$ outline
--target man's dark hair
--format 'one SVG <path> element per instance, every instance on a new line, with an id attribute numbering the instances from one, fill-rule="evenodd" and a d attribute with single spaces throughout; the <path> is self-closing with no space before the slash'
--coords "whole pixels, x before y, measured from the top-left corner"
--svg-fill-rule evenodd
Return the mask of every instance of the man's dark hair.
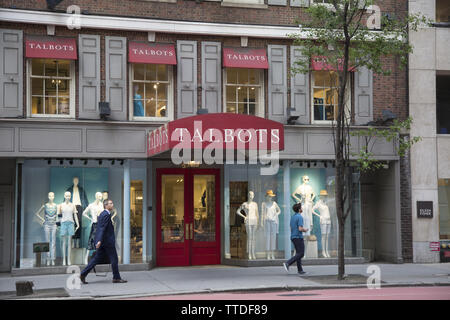
<path id="1" fill-rule="evenodd" d="M 103 205 L 105 209 L 106 207 L 106 206 L 110 200 L 112 203 L 112 200 L 111 199 L 107 199 L 103 201 Z"/>
<path id="2" fill-rule="evenodd" d="M 294 204 L 292 208 L 294 212 L 298 213 L 301 212 L 302 212 L 301 203 L 298 203 Z"/>

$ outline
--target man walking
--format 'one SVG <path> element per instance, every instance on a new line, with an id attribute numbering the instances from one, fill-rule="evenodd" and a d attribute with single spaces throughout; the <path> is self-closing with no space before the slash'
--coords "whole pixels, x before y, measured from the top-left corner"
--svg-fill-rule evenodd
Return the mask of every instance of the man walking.
<path id="1" fill-rule="evenodd" d="M 293 206 L 294 215 L 291 218 L 290 222 L 291 234 L 291 240 L 293 243 L 296 251 L 296 255 L 291 258 L 286 262 L 283 263 L 284 269 L 285 267 L 286 272 L 289 272 L 289 266 L 295 262 L 297 262 L 298 275 L 303 275 L 307 273 L 302 269 L 301 260 L 304 255 L 304 247 L 303 232 L 307 232 L 308 229 L 303 228 L 303 219 L 300 213 L 302 212 L 301 203 L 298 203 Z"/>
<path id="2" fill-rule="evenodd" d="M 95 236 L 96 252 L 95 256 L 89 263 L 85 269 L 80 273 L 80 279 L 83 284 L 89 283 L 85 281 L 86 277 L 91 270 L 107 256 L 111 264 L 113 272 L 113 283 L 124 283 L 128 281 L 121 279 L 118 268 L 118 258 L 115 246 L 115 239 L 114 228 L 111 219 L 111 213 L 114 207 L 112 200 L 108 199 L 103 201 L 104 210 L 98 217 L 98 223 Z"/>

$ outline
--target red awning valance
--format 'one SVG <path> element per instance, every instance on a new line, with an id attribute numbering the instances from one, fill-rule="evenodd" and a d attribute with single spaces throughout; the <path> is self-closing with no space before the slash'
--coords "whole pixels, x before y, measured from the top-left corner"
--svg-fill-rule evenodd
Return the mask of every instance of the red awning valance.
<path id="1" fill-rule="evenodd" d="M 178 63 L 176 61 L 175 48 L 173 44 L 144 43 L 145 42 L 133 42 L 133 41 L 129 43 L 129 54 L 128 58 L 129 62 L 135 63 L 158 64 L 164 64 L 175 65 Z"/>
<path id="2" fill-rule="evenodd" d="M 261 150 L 280 151 L 284 149 L 284 127 L 282 123 L 254 116 L 229 113 L 212 113 L 184 118 L 172 121 L 148 133 L 148 157 L 179 147 L 193 149 L 204 149 L 212 146 L 217 149 L 252 150 Z"/>
<path id="3" fill-rule="evenodd" d="M 312 70 L 319 71 L 323 70 L 326 71 L 336 71 L 336 67 L 329 64 L 328 65 L 327 57 L 321 56 L 315 56 L 311 58 L 311 62 Z M 343 70 L 343 65 L 342 61 L 343 60 L 339 61 L 339 71 Z M 355 68 L 349 66 L 347 71 L 351 72 L 355 71 Z"/>
<path id="4" fill-rule="evenodd" d="M 223 48 L 223 67 L 240 68 L 247 68 L 268 69 L 268 63 L 267 54 L 265 49 L 234 48 Z"/>
<path id="5" fill-rule="evenodd" d="M 76 38 L 63 38 L 53 37 L 51 38 L 42 38 L 38 39 L 30 38 L 26 39 L 26 43 L 25 56 L 28 58 L 43 58 L 56 59 L 77 60 L 77 53 Z"/>

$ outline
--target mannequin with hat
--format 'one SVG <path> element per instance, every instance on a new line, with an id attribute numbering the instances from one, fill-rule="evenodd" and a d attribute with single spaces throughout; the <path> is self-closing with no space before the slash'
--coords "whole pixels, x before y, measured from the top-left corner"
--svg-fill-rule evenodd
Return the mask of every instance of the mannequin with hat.
<path id="1" fill-rule="evenodd" d="M 319 196 L 320 198 L 314 206 L 312 212 L 315 215 L 319 217 L 320 221 L 321 230 L 322 244 L 322 256 L 329 258 L 330 256 L 328 250 L 329 237 L 331 226 L 331 219 L 330 215 L 329 208 L 325 202 L 325 200 L 328 195 L 327 190 L 321 190 Z M 315 211 L 319 212 L 321 214 L 317 214 Z"/>
<path id="2" fill-rule="evenodd" d="M 254 192 L 249 190 L 248 195 L 248 201 L 241 204 L 241 206 L 237 209 L 236 214 L 244 218 L 245 225 L 247 234 L 247 249 L 248 255 L 250 260 L 256 259 L 255 251 L 256 237 L 256 228 L 257 230 L 259 216 L 258 211 L 258 205 L 254 200 L 253 202 L 254 196 Z"/>
<path id="3" fill-rule="evenodd" d="M 274 200 L 275 195 L 271 189 L 266 192 L 265 200 L 261 206 L 261 227 L 265 230 L 267 259 L 270 260 L 275 260 L 274 252 L 276 249 L 276 236 L 279 230 L 279 220 L 278 216 L 280 215 L 281 211 L 278 205 Z"/>

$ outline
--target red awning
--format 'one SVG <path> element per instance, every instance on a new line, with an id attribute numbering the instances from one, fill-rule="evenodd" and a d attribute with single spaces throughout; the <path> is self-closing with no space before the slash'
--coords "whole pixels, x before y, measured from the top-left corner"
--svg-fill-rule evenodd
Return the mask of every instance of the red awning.
<path id="1" fill-rule="evenodd" d="M 172 121 L 148 133 L 148 149 L 147 153 L 149 157 L 172 149 L 176 147 L 191 149 L 204 149 L 209 146 L 216 149 L 253 150 L 261 150 L 280 151 L 284 149 L 284 127 L 282 123 L 254 116 L 229 113 L 212 113 L 184 118 Z"/>
<path id="2" fill-rule="evenodd" d="M 175 48 L 173 44 L 161 44 L 153 43 L 135 42 L 131 41 L 129 44 L 129 54 L 128 61 L 134 63 L 159 64 L 164 64 L 175 65 L 178 63 L 176 61 Z"/>
<path id="3" fill-rule="evenodd" d="M 247 68 L 268 69 L 268 63 L 267 54 L 265 49 L 234 48 L 223 48 L 223 67 L 240 68 Z"/>
<path id="4" fill-rule="evenodd" d="M 53 37 L 51 38 L 39 38 L 41 39 L 27 38 L 26 41 L 26 49 L 25 56 L 28 58 L 43 58 L 56 59 L 77 60 L 77 53 L 76 38 L 65 38 Z"/>
<path id="5" fill-rule="evenodd" d="M 315 56 L 311 58 L 311 60 L 312 70 L 319 71 L 323 70 L 328 71 L 336 71 L 335 67 L 327 63 L 327 57 L 321 56 Z M 343 64 L 342 60 L 340 61 L 339 62 L 339 70 L 342 71 L 343 69 Z M 348 70 L 350 72 L 354 72 L 356 68 L 352 67 L 349 67 Z"/>

